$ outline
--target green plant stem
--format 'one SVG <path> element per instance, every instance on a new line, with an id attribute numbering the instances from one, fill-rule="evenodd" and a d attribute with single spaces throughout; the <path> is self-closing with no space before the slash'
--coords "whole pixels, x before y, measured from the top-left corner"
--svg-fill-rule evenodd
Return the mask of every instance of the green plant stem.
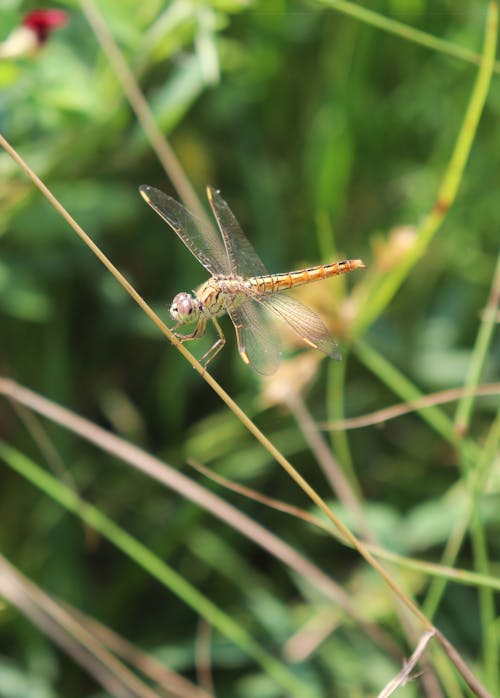
<path id="1" fill-rule="evenodd" d="M 480 493 L 483 489 L 486 478 L 493 463 L 500 439 L 500 412 L 491 426 L 485 446 L 478 459 L 478 466 L 472 474 L 473 482 L 471 496 L 470 509 L 460 520 L 449 538 L 441 559 L 441 564 L 448 566 L 453 566 L 468 529 L 474 506 L 475 492 Z M 432 618 L 436 611 L 447 584 L 447 580 L 443 578 L 435 578 L 430 586 L 423 607 L 427 615 Z"/>
<path id="2" fill-rule="evenodd" d="M 479 383 L 497 322 L 496 318 L 500 301 L 500 253 L 498 254 L 490 295 L 475 343 L 467 376 L 464 384 L 464 388 L 475 389 Z M 470 394 L 464 396 L 458 404 L 454 422 L 456 431 L 461 434 L 467 432 L 474 402 L 474 396 Z"/>
<path id="3" fill-rule="evenodd" d="M 472 523 L 472 537 L 475 566 L 482 573 L 490 574 L 490 567 L 483 522 L 479 512 L 480 498 L 484 491 L 486 481 L 497 456 L 500 442 L 500 410 L 499 410 L 490 430 L 485 444 L 483 457 L 478 465 L 474 493 L 474 509 Z M 497 615 L 495 607 L 495 598 L 492 588 L 484 588 L 479 591 L 480 610 L 482 622 L 484 657 L 487 681 L 490 689 L 494 695 L 500 695 L 500 668 L 498 660 L 500 654 L 498 633 L 496 627 Z"/>
<path id="4" fill-rule="evenodd" d="M 488 469 L 492 463 L 500 438 L 500 418 L 492 425 L 487 445 L 483 451 L 470 440 L 466 442 L 461 439 L 446 416 L 437 408 L 433 408 L 425 418 L 431 427 L 461 451 L 463 460 L 462 473 L 464 484 L 472 478 L 472 483 L 469 487 L 470 496 L 469 511 L 460 521 L 450 536 L 441 559 L 441 564 L 449 567 L 453 566 L 471 522 L 475 555 L 481 574 L 487 578 L 489 574 L 489 567 L 482 522 L 477 513 L 477 502 L 481 492 Z M 354 349 L 361 360 L 386 384 L 407 400 L 416 399 L 418 390 L 388 362 L 364 342 L 359 341 L 354 344 Z M 488 668 L 489 685 L 494 688 L 499 685 L 497 660 L 498 652 L 497 643 L 493 643 L 492 650 L 491 633 L 495 618 L 491 587 L 486 586 L 480 592 L 480 598 L 485 658 Z M 437 577 L 431 585 L 424 606 L 427 617 L 433 617 L 449 580 L 443 577 Z M 473 464 L 475 461 L 478 466 L 473 470 L 469 470 L 464 463 Z M 470 477 L 466 478 L 469 471 Z"/>
<path id="5" fill-rule="evenodd" d="M 327 369 L 328 372 L 327 391 L 328 420 L 332 420 L 343 419 L 345 415 L 344 410 L 345 379 L 346 375 L 347 357 L 344 358 L 340 365 L 329 365 Z M 344 471 L 349 478 L 351 484 L 355 489 L 358 496 L 360 495 L 361 491 L 354 468 L 346 430 L 339 430 L 331 434 L 331 440 L 333 449 L 342 465 Z"/>
<path id="6" fill-rule="evenodd" d="M 486 32 L 481 64 L 457 140 L 434 205 L 419 227 L 412 247 L 404 258 L 387 274 L 379 282 L 372 291 L 369 299 L 358 316 L 354 329 L 354 335 L 359 336 L 377 319 L 390 302 L 412 269 L 424 254 L 444 219 L 446 213 L 453 203 L 460 184 L 476 132 L 480 117 L 486 101 L 491 80 L 497 41 L 498 8 L 496 2 L 490 2 L 486 27 Z"/>
<path id="7" fill-rule="evenodd" d="M 193 356 L 183 344 L 152 310 L 142 297 L 59 202 L 53 194 L 0 133 L 0 144 L 27 174 L 38 188 L 109 271 L 152 321 L 209 385 L 249 431 L 281 466 L 307 496 L 325 515 L 340 533 L 382 578 L 388 586 L 420 621 L 425 628 L 432 629 L 427 619 L 411 598 L 405 594 L 399 586 L 378 562 L 363 544 L 331 509 L 320 495 L 255 424 L 232 398 Z M 469 680 L 476 686 L 477 680 L 470 673 L 464 662 L 457 659 L 460 664 L 460 672 L 469 676 Z M 444 641 L 439 633 L 437 636 L 440 642 Z"/>
<path id="8" fill-rule="evenodd" d="M 483 658 L 485 670 L 486 684 L 493 695 L 500 695 L 498 660 L 498 642 L 496 638 L 497 633 L 495 627 L 496 616 L 495 605 L 495 596 L 491 588 L 481 588 L 479 592 L 479 612 L 481 621 Z M 475 568 L 486 574 L 490 573 L 490 565 L 484 527 L 478 510 L 475 506 L 471 518 L 471 534 Z"/>
<path id="9" fill-rule="evenodd" d="M 486 446 L 482 453 L 478 451 L 473 458 L 463 460 L 460 464 L 464 481 L 469 483 L 470 495 L 472 499 L 469 515 L 465 516 L 452 533 L 444 550 L 441 562 L 448 566 L 453 566 L 467 532 L 470 523 L 475 557 L 483 572 L 488 572 L 487 552 L 485 548 L 482 519 L 477 514 L 478 502 L 488 470 L 494 458 L 494 454 L 500 438 L 498 422 L 494 422 L 491 428 Z M 493 334 L 495 320 L 500 298 L 500 255 L 498 256 L 488 303 L 476 341 L 468 374 L 465 385 L 468 389 L 477 387 Z M 493 642 L 494 650 L 491 650 L 492 639 L 491 630 L 493 624 L 491 591 L 486 589 L 480 595 L 481 614 L 483 621 L 483 644 L 490 685 L 499 687 L 500 683 L 497 663 L 492 661 L 493 654 L 498 657 L 498 642 Z M 473 402 L 473 397 L 465 396 L 456 411 L 454 431 L 459 437 L 467 431 Z M 447 584 L 445 579 L 435 579 L 430 587 L 424 606 L 428 614 L 433 617 Z"/>
<path id="10" fill-rule="evenodd" d="M 344 0 L 316 0 L 320 3 L 367 24 L 399 37 L 403 40 L 409 41 L 457 59 L 477 65 L 481 63 L 481 54 L 446 40 L 438 38 L 432 35 L 369 9 L 357 3 Z M 500 62 L 494 62 L 493 71 L 500 74 Z"/>
<path id="11" fill-rule="evenodd" d="M 411 401 L 422 397 L 423 393 L 415 386 L 392 364 L 364 340 L 356 340 L 351 347 L 360 361 L 375 375 L 404 401 Z M 428 425 L 439 435 L 454 446 L 460 446 L 460 440 L 455 432 L 451 421 L 442 410 L 435 406 L 415 410 Z"/>
<path id="12" fill-rule="evenodd" d="M 299 680 L 281 663 L 261 648 L 241 626 L 237 624 L 175 571 L 155 555 L 145 546 L 130 535 L 95 507 L 81 499 L 77 494 L 41 468 L 23 454 L 0 440 L 0 455 L 8 465 L 63 507 L 77 516 L 88 525 L 92 527 L 200 615 L 249 656 L 253 658 L 276 682 L 292 695 L 300 697 L 315 695 Z"/>

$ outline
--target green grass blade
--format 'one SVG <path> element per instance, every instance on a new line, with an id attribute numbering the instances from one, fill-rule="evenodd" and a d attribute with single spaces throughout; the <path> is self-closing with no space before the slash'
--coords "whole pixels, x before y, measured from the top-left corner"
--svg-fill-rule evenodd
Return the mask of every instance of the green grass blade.
<path id="1" fill-rule="evenodd" d="M 310 696 L 315 694 L 310 689 L 297 679 L 287 667 L 261 648 L 242 627 L 236 623 L 173 569 L 160 559 L 145 546 L 125 531 L 95 507 L 81 499 L 76 493 L 46 472 L 23 454 L 0 441 L 0 455 L 9 466 L 62 506 L 93 528 L 189 606 L 260 665 L 271 677 L 291 695 L 300 696 Z"/>
<path id="2" fill-rule="evenodd" d="M 356 322 L 355 332 L 359 335 L 374 322 L 388 305 L 412 269 L 424 254 L 444 219 L 445 214 L 453 203 L 464 172 L 465 166 L 470 153 L 477 128 L 487 97 L 491 80 L 497 41 L 497 19 L 496 5 L 490 4 L 484 47 L 483 58 L 455 146 L 434 206 L 424 219 L 418 230 L 413 246 L 408 252 L 405 258 L 386 275 L 381 277 L 379 284 L 374 288 L 369 301 L 365 305 Z"/>
<path id="3" fill-rule="evenodd" d="M 489 301 L 479 330 L 473 351 L 468 373 L 464 385 L 467 388 L 474 388 L 478 386 L 497 322 L 496 318 L 500 299 L 500 255 L 499 253 L 493 279 L 492 288 Z M 455 419 L 455 429 L 460 433 L 465 433 L 469 425 L 474 399 L 473 395 L 465 395 L 458 404 Z"/>
<path id="4" fill-rule="evenodd" d="M 477 65 L 481 63 L 481 54 L 446 40 L 438 38 L 425 32 L 371 10 L 356 3 L 345 0 L 318 0 L 318 2 L 376 28 L 399 37 L 403 40 L 409 41 L 457 59 Z M 500 72 L 500 63 L 494 62 L 494 72 Z"/>

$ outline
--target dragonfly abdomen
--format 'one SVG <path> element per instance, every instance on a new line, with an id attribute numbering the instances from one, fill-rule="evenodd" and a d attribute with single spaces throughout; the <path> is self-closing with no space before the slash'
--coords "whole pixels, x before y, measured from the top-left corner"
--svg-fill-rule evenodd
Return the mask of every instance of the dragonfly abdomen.
<path id="1" fill-rule="evenodd" d="M 347 273 L 366 266 L 360 259 L 356 260 L 345 260 L 329 264 L 320 265 L 300 270 L 249 278 L 247 282 L 256 293 L 261 294 L 268 294 L 275 293 L 279 291 L 325 279 L 330 277 Z"/>

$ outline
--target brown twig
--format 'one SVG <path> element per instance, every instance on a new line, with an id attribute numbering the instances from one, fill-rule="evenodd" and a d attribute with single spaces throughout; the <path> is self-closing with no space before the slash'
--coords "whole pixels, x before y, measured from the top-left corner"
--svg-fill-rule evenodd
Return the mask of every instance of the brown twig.
<path id="1" fill-rule="evenodd" d="M 411 674 L 417 664 L 422 658 L 429 642 L 435 636 L 435 632 L 431 631 L 428 631 L 423 634 L 409 660 L 404 664 L 403 668 L 394 679 L 391 680 L 378 695 L 377 698 L 389 698 L 389 696 L 393 694 L 396 689 L 404 686 L 414 678 Z"/>
<path id="2" fill-rule="evenodd" d="M 0 555 L 0 594 L 28 618 L 79 664 L 85 668 L 105 689 L 118 698 L 157 698 L 157 694 L 145 684 L 114 656 L 70 614 L 47 594 L 16 570 L 4 557 Z"/>
<path id="3" fill-rule="evenodd" d="M 124 92 L 136 116 L 148 138 L 163 167 L 186 206 L 201 220 L 206 221 L 207 216 L 190 182 L 169 143 L 158 127 L 154 116 L 133 74 L 107 26 L 104 18 L 92 0 L 80 0 L 80 6 L 100 43 L 122 86 Z"/>
<path id="4" fill-rule="evenodd" d="M 323 430 L 344 430 L 355 429 L 385 423 L 390 420 L 418 410 L 454 401 L 468 395 L 475 396 L 487 396 L 500 394 L 500 383 L 481 384 L 475 388 L 454 388 L 436 392 L 411 401 L 400 403 L 390 407 L 381 409 L 368 414 L 346 419 L 319 423 L 319 428 Z"/>

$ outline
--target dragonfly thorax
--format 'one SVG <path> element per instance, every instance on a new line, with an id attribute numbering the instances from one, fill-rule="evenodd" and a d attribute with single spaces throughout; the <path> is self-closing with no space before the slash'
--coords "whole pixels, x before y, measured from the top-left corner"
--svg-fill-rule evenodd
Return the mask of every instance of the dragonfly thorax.
<path id="1" fill-rule="evenodd" d="M 188 324 L 198 321 L 200 313 L 199 300 L 192 295 L 186 292 L 179 292 L 174 298 L 171 304 L 169 311 L 174 320 L 181 324 Z"/>

